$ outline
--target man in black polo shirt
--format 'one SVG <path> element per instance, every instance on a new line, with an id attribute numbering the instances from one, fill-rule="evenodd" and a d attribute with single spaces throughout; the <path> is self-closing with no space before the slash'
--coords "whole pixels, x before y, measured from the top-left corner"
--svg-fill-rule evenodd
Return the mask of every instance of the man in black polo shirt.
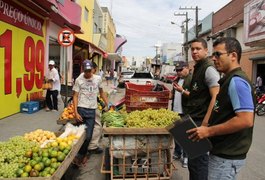
<path id="1" fill-rule="evenodd" d="M 192 57 L 195 63 L 193 74 L 190 86 L 189 91 L 182 92 L 190 97 L 187 104 L 187 114 L 189 114 L 198 126 L 207 126 L 210 115 L 214 105 L 216 96 L 219 91 L 219 86 L 218 81 L 220 78 L 219 74 L 216 69 L 215 69 L 211 60 L 207 58 L 208 54 L 207 43 L 204 39 L 199 38 L 192 41 L 191 48 Z M 188 165 L 190 180 L 207 180 L 208 174 L 208 154 L 204 154 L 194 159 L 188 159 Z M 180 91 L 185 90 L 180 88 Z"/>
<path id="2" fill-rule="evenodd" d="M 209 164 L 208 168 L 209 172 L 208 178 L 211 180 L 230 179 L 235 179 L 238 172 L 245 162 L 246 155 L 250 147 L 252 140 L 254 117 L 254 95 L 251 83 L 244 72 L 240 69 L 240 61 L 242 50 L 239 42 L 234 38 L 229 37 L 225 38 L 221 38 L 216 40 L 213 45 L 214 48 L 212 56 L 213 60 L 218 71 L 224 73 L 224 77 L 219 81 L 220 87 L 220 91 L 217 96 L 216 101 L 209 120 L 209 126 L 203 126 L 186 131 L 191 135 L 188 137 L 194 141 L 198 141 L 201 139 L 209 137 L 213 145 L 213 148 L 210 153 L 209 160 Z"/>

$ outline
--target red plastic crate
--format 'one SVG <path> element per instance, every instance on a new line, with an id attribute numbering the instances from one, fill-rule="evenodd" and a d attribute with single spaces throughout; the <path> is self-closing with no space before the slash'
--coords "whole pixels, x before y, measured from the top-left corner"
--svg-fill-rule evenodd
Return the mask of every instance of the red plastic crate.
<path id="1" fill-rule="evenodd" d="M 162 91 L 151 91 L 154 87 L 154 85 L 141 85 L 130 83 L 126 83 L 125 101 L 126 109 L 129 112 L 136 110 L 142 110 L 150 108 L 154 109 L 167 108 L 168 108 L 169 98 L 170 91 L 166 86 L 162 85 L 164 90 Z"/>

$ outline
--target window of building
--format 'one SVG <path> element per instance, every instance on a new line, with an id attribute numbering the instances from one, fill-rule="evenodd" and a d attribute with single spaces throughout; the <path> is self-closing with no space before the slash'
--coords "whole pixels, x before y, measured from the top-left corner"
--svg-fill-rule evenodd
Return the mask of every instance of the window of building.
<path id="1" fill-rule="evenodd" d="M 84 13 L 84 17 L 85 21 L 89 22 L 88 21 L 89 12 L 87 8 L 85 6 Z"/>
<path id="2" fill-rule="evenodd" d="M 94 33 L 98 33 L 98 26 L 95 22 L 94 24 L 93 31 Z"/>

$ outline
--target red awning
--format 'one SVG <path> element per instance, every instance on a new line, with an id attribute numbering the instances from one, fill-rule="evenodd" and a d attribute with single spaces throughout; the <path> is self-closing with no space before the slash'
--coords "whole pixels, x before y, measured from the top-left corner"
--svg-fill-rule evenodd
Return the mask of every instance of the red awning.
<path id="1" fill-rule="evenodd" d="M 41 15 L 45 17 L 49 17 L 54 23 L 62 27 L 66 26 L 70 28 L 76 33 L 81 33 L 81 14 L 82 10 L 80 6 L 76 3 L 71 1 L 66 1 L 62 4 L 58 2 L 55 0 L 20 0 L 20 2 L 26 5 L 32 9 L 33 10 L 37 12 Z"/>

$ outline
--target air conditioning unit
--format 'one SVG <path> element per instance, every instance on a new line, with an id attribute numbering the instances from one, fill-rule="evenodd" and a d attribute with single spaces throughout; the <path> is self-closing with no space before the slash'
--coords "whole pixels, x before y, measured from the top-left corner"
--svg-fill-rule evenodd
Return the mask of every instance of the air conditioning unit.
<path id="1" fill-rule="evenodd" d="M 226 30 L 226 37 L 234 37 L 235 39 L 236 35 L 236 28 L 230 28 Z"/>

